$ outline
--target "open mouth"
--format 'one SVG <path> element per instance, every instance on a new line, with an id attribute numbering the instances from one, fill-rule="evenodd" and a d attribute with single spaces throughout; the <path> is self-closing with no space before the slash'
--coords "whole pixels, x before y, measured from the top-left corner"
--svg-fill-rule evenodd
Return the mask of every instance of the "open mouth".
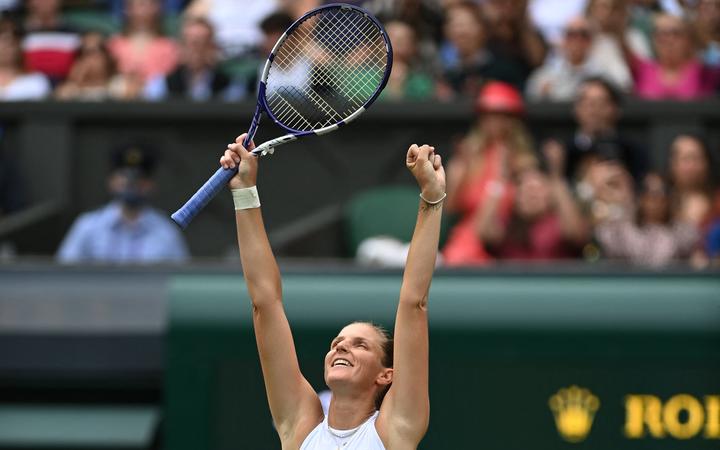
<path id="1" fill-rule="evenodd" d="M 344 367 L 352 367 L 352 364 L 347 360 L 342 358 L 338 358 L 332 362 L 331 367 L 343 366 Z"/>

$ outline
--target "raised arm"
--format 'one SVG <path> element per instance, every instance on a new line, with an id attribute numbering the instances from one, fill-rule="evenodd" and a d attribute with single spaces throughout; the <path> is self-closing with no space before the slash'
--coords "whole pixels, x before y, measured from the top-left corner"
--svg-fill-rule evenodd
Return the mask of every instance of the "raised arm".
<path id="1" fill-rule="evenodd" d="M 388 448 L 415 448 L 425 434 L 429 420 L 428 365 L 428 333 L 427 310 L 428 294 L 437 256 L 442 208 L 442 200 L 445 195 L 445 175 L 440 156 L 435 154 L 433 147 L 412 145 L 408 151 L 406 164 L 418 182 L 423 200 L 420 200 L 417 220 L 407 259 L 400 295 L 394 331 L 394 368 L 393 383 L 383 403 L 378 421 L 378 430 L 384 438 Z"/>
<path id="2" fill-rule="evenodd" d="M 236 221 L 238 242 L 245 281 L 252 303 L 254 328 L 270 410 L 284 448 L 300 446 L 299 442 L 323 417 L 320 403 L 313 389 L 300 372 L 293 339 L 282 303 L 282 291 L 280 274 L 265 231 L 260 208 L 237 209 L 239 203 L 252 203 L 241 199 L 236 204 Z M 228 183 L 235 197 L 248 192 L 236 190 L 254 187 L 256 183 L 258 159 L 242 147 L 243 135 L 230 145 L 219 163 L 226 168 L 238 167 L 238 174 Z M 251 143 L 250 150 L 255 147 Z"/>

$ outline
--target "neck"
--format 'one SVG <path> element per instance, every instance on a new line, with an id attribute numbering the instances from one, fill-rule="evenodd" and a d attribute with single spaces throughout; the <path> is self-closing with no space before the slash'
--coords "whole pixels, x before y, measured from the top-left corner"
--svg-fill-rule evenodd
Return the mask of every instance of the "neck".
<path id="1" fill-rule="evenodd" d="M 26 23 L 29 28 L 51 28 L 57 25 L 58 21 L 57 16 L 51 15 L 44 15 L 36 14 L 28 17 Z"/>
<path id="2" fill-rule="evenodd" d="M 127 222 L 134 222 L 139 218 L 140 212 L 140 208 L 128 208 L 127 206 L 123 205 L 122 206 L 122 215 L 123 219 Z"/>
<path id="3" fill-rule="evenodd" d="M 360 426 L 365 421 L 375 412 L 375 406 L 370 395 L 370 402 L 367 395 L 355 397 L 338 395 L 334 392 L 330 404 L 328 414 L 328 425 L 333 428 L 341 430 L 350 429 Z"/>

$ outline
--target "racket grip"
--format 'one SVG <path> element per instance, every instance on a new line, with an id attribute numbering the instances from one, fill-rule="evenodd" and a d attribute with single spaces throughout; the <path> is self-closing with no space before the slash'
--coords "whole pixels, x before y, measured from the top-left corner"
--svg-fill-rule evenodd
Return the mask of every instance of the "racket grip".
<path id="1" fill-rule="evenodd" d="M 171 215 L 172 220 L 184 230 L 194 218 L 227 184 L 237 172 L 237 168 L 231 169 L 225 169 L 221 167 L 215 172 L 181 208 Z"/>

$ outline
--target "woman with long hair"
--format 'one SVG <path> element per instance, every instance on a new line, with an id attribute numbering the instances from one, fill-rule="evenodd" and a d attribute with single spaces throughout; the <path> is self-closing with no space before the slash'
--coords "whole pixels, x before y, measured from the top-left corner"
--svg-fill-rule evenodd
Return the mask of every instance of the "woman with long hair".
<path id="1" fill-rule="evenodd" d="M 498 202 L 498 215 L 505 218 L 512 210 L 513 186 L 510 180 L 513 173 L 523 167 L 536 164 L 529 133 L 521 118 L 525 108 L 519 91 L 510 85 L 500 82 L 490 82 L 482 88 L 476 100 L 477 122 L 460 143 L 448 165 L 448 188 L 447 211 L 458 216 L 459 221 L 451 230 L 443 252 L 443 261 L 449 265 L 466 265 L 483 264 L 492 259 L 484 247 L 478 228 L 478 216 L 483 204 L 488 201 Z"/>

